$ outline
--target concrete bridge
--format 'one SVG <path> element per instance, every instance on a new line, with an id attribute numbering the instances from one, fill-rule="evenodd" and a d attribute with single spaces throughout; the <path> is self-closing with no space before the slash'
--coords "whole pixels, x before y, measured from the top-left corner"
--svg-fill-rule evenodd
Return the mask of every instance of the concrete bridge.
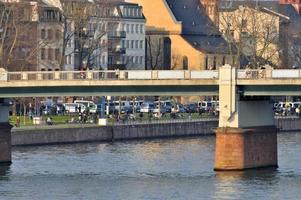
<path id="1" fill-rule="evenodd" d="M 273 106 L 269 99 L 270 96 L 301 95 L 301 70 L 238 70 L 230 66 L 225 66 L 216 71 L 102 71 L 70 72 L 0 72 L 0 96 L 1 100 L 0 113 L 1 130 L 0 139 L 0 162 L 11 162 L 10 127 L 8 123 L 8 104 L 7 98 L 16 97 L 65 96 L 187 96 L 218 95 L 220 100 L 219 128 L 216 129 L 216 143 L 215 170 L 241 170 L 262 167 L 277 167 L 277 133 L 274 123 Z"/>

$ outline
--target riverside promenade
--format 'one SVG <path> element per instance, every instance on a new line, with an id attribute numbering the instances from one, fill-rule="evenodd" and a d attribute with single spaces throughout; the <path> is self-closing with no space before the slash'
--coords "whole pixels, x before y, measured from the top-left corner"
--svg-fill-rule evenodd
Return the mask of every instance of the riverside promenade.
<path id="1" fill-rule="evenodd" d="M 212 130 L 218 126 L 218 119 L 216 118 L 203 119 L 177 120 L 155 121 L 148 122 L 150 121 L 137 122 L 139 121 L 124 123 L 117 123 L 113 125 L 105 126 L 100 126 L 93 124 L 66 124 L 47 126 L 48 125 L 34 126 L 29 126 L 18 128 L 12 128 L 12 146 L 35 145 L 60 144 L 69 143 L 92 142 L 109 142 L 123 140 L 145 139 L 166 138 L 200 136 L 213 136 L 215 132 Z M 275 122 L 279 132 L 300 131 L 301 129 L 301 119 L 296 117 L 277 117 Z"/>
<path id="2" fill-rule="evenodd" d="M 70 124 L 46 126 L 31 126 L 19 128 L 12 128 L 12 146 L 58 144 L 68 143 L 91 142 L 108 142 L 122 140 L 145 139 L 163 138 L 182 137 L 195 136 L 214 135 L 213 128 L 218 127 L 218 119 L 214 118 L 209 119 L 174 120 L 164 121 L 158 121 L 132 122 L 123 124 L 121 123 L 117 123 L 113 125 L 105 126 L 101 126 L 85 124 Z"/>

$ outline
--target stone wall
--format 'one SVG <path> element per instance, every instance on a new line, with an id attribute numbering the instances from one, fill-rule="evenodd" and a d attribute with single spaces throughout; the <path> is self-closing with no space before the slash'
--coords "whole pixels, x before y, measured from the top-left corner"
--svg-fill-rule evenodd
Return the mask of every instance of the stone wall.
<path id="1" fill-rule="evenodd" d="M 301 131 L 301 118 L 278 118 L 280 119 L 276 119 L 275 123 L 277 128 L 278 128 L 279 131 Z"/>
<path id="2" fill-rule="evenodd" d="M 24 130 L 12 129 L 12 145 L 30 145 L 53 144 L 67 143 L 86 142 L 108 141 L 119 140 L 141 139 L 169 137 L 191 136 L 208 135 L 213 135 L 214 133 L 212 129 L 218 127 L 218 121 L 202 121 L 198 122 L 184 122 L 168 123 L 148 124 L 126 125 L 120 125 L 103 127 L 99 127 L 67 128 L 36 129 Z"/>
<path id="3" fill-rule="evenodd" d="M 241 170 L 254 168 L 271 167 L 278 167 L 277 152 L 277 131 L 275 127 L 267 127 L 255 127 L 247 129 L 235 128 L 218 128 L 216 131 L 216 140 L 215 163 L 215 170 Z"/>

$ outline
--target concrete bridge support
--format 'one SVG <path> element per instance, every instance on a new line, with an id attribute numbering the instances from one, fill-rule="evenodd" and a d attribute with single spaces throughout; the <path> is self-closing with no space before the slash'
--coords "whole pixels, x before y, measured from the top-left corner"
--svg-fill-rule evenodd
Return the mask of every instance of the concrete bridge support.
<path id="1" fill-rule="evenodd" d="M 237 69 L 230 66 L 225 66 L 220 69 L 220 87 L 219 91 L 220 105 L 220 109 L 219 128 L 216 129 L 216 137 L 215 170 L 242 170 L 254 168 L 271 167 L 278 167 L 277 154 L 277 132 L 274 120 L 273 105 L 265 98 L 256 98 L 256 100 L 245 98 L 240 95 L 236 84 L 237 76 Z"/>
<path id="2" fill-rule="evenodd" d="M 10 164 L 12 159 L 11 156 L 11 130 L 12 126 L 9 123 L 9 100 L 7 99 L 0 99 L 0 164 Z"/>

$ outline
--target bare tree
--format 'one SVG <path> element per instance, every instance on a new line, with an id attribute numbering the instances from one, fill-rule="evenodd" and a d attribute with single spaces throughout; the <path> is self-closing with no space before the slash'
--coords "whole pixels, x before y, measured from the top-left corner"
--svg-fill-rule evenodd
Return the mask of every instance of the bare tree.
<path id="1" fill-rule="evenodd" d="M 9 66 L 17 61 L 20 61 L 16 63 L 28 64 L 32 61 L 29 55 L 32 54 L 33 48 L 25 48 L 29 46 L 24 44 L 24 42 L 29 40 L 25 39 L 29 34 L 28 30 L 30 30 L 31 24 L 28 19 L 31 16 L 25 16 L 21 14 L 21 9 L 24 10 L 29 9 L 24 4 L 22 9 L 22 5 L 17 5 L 16 3 L 0 2 L 0 63 L 1 67 L 8 70 Z M 16 56 L 17 53 L 20 56 Z"/>
<path id="2" fill-rule="evenodd" d="M 290 45 L 289 52 L 289 59 L 291 62 L 292 67 L 295 68 L 301 68 L 301 45 L 296 41 L 295 43 Z"/>
<path id="3" fill-rule="evenodd" d="M 176 49 L 173 49 L 171 57 L 171 69 L 174 70 L 180 67 L 180 66 L 183 67 L 181 64 L 184 62 L 182 62 L 183 60 L 182 56 L 183 57 Z"/>
<path id="4" fill-rule="evenodd" d="M 266 8 L 255 6 L 246 6 L 242 5 L 237 8 L 238 9 L 222 11 L 220 13 L 219 27 L 228 43 L 229 53 L 237 55 L 236 65 L 239 67 L 242 60 L 246 60 L 248 66 L 252 68 L 257 68 L 268 63 L 273 66 L 278 66 L 280 63 L 280 56 L 281 46 L 279 40 L 280 26 L 281 20 L 286 20 L 288 18 Z M 235 51 L 232 47 L 233 45 L 236 46 Z"/>
<path id="5" fill-rule="evenodd" d="M 147 62 L 147 67 L 151 69 L 152 70 L 156 70 L 161 69 L 161 68 L 163 64 L 163 60 L 162 56 L 163 52 L 163 38 L 162 36 L 154 35 L 147 35 L 146 38 L 147 57 L 146 64 Z"/>
<path id="6" fill-rule="evenodd" d="M 101 39 L 107 34 L 117 34 L 112 30 L 119 25 L 117 18 L 119 18 L 118 13 L 114 12 L 114 5 L 108 0 L 104 0 L 84 1 L 62 0 L 62 9 L 65 16 L 64 40 L 63 49 L 63 55 L 66 55 L 66 49 L 68 44 L 72 39 L 75 43 L 75 47 L 73 51 L 69 52 L 69 54 L 76 54 L 78 59 L 78 68 L 94 68 L 93 60 L 97 57 L 102 54 L 103 50 L 110 48 L 111 44 Z M 63 59 L 60 65 L 64 65 L 65 61 Z M 70 28 L 71 25 L 74 28 Z"/>
<path id="7" fill-rule="evenodd" d="M 1 67 L 6 69 L 10 71 L 14 71 L 16 70 L 20 71 L 27 70 L 37 70 L 38 62 L 38 55 L 40 52 L 41 48 L 47 47 L 50 43 L 46 40 L 44 40 L 38 36 L 39 32 L 38 29 L 37 22 L 40 23 L 39 5 L 38 2 L 31 3 L 24 1 L 17 2 L 4 1 L 0 1 L 0 63 Z"/>

